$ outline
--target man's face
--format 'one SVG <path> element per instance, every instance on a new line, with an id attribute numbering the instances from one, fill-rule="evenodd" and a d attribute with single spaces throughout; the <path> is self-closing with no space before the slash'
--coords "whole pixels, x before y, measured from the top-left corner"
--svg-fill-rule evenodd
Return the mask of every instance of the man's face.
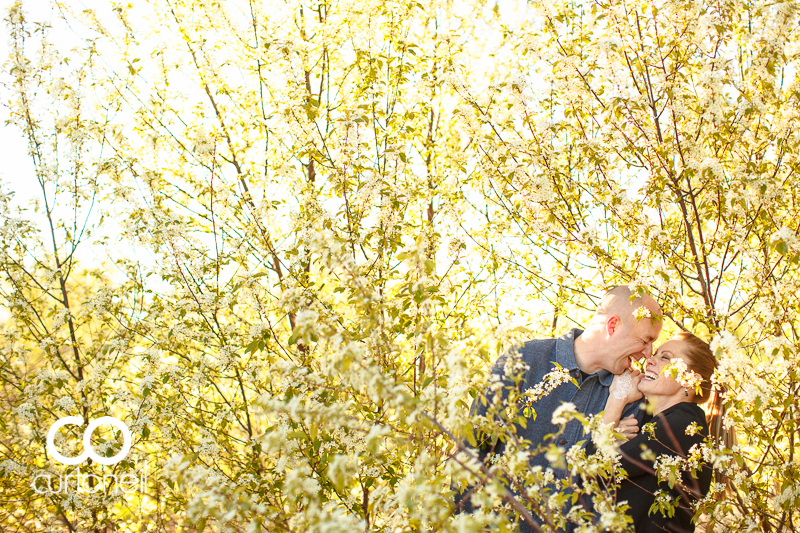
<path id="1" fill-rule="evenodd" d="M 662 322 L 648 318 L 624 323 L 617 317 L 613 316 L 607 319 L 607 332 L 610 336 L 607 360 L 608 364 L 605 369 L 615 374 L 620 374 L 630 367 L 633 359 L 637 360 L 651 356 L 653 352 L 653 342 L 659 337 Z"/>

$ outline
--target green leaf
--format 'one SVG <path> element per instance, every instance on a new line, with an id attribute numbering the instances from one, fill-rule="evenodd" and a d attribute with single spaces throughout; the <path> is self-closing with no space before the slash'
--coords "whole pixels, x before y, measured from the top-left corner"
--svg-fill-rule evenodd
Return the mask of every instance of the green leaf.
<path id="1" fill-rule="evenodd" d="M 295 431 L 293 432 L 292 432 L 287 435 L 287 439 L 309 440 L 308 436 L 302 431 Z"/>
<path id="2" fill-rule="evenodd" d="M 294 344 L 300 339 L 301 335 L 299 331 L 294 331 L 292 335 L 290 337 L 288 342 L 289 346 Z"/>
<path id="3" fill-rule="evenodd" d="M 477 441 L 473 432 L 470 428 L 465 433 L 466 438 L 469 443 L 471 446 L 476 448 L 478 446 Z"/>

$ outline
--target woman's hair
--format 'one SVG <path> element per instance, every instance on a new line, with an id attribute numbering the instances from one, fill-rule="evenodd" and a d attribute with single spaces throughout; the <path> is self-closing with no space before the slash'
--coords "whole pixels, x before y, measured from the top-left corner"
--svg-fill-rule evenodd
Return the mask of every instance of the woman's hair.
<path id="1" fill-rule="evenodd" d="M 701 389 L 702 395 L 694 394 L 692 401 L 698 404 L 706 403 L 713 396 L 707 417 L 706 417 L 710 435 L 715 442 L 729 448 L 735 444 L 735 434 L 732 427 L 725 428 L 723 424 L 724 412 L 723 396 L 725 392 L 725 388 L 719 384 L 714 385 L 711 380 L 718 363 L 708 344 L 693 334 L 686 332 L 681 332 L 676 335 L 677 339 L 685 342 L 684 355 L 689 359 L 687 366 L 702 376 Z M 715 472 L 718 481 L 724 480 Z"/>
<path id="2" fill-rule="evenodd" d="M 696 336 L 688 332 L 680 332 L 675 337 L 686 345 L 683 352 L 689 360 L 688 365 L 689 369 L 699 374 L 703 378 L 700 386 L 702 394 L 700 395 L 694 394 L 693 402 L 699 404 L 706 403 L 712 395 L 712 385 L 711 378 L 717 366 L 717 361 L 708 344 Z M 716 400 L 720 395 L 714 394 Z"/>

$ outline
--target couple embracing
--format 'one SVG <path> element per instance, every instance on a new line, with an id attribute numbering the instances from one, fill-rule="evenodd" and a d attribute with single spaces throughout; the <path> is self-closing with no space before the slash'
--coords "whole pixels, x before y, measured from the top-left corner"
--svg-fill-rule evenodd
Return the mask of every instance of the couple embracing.
<path id="1" fill-rule="evenodd" d="M 718 394 L 708 418 L 700 406 L 713 396 L 711 378 L 717 363 L 707 343 L 685 331 L 653 348 L 661 330 L 661 309 L 647 293 L 632 300 L 628 286 L 619 286 L 610 290 L 602 299 L 593 318 L 585 330 L 573 329 L 559 338 L 527 341 L 519 351 L 527 370 L 520 386 L 522 392 L 540 382 L 557 365 L 569 372 L 574 381 L 561 384 L 533 405 L 536 415 L 527 417 L 525 426 L 517 425 L 517 434 L 535 444 L 547 444 L 545 437 L 557 433 L 560 428 L 552 424 L 552 413 L 567 401 L 588 417 L 603 412 L 603 421 L 614 425 L 625 438 L 619 445 L 621 464 L 627 474 L 617 493 L 617 503 L 627 502 L 635 531 L 694 532 L 692 503 L 707 494 L 712 476 L 711 468 L 703 465 L 696 479 L 687 471 L 674 487 L 659 482 L 654 470 L 653 453 L 643 454 L 644 447 L 661 456 L 687 457 L 692 446 L 702 443 L 709 434 L 709 427 L 720 428 Z M 587 455 L 595 451 L 578 420 L 570 420 L 554 444 L 566 450 L 582 441 L 587 442 Z M 668 493 L 679 505 L 672 516 L 650 511 L 659 490 Z M 491 371 L 498 376 L 505 387 L 517 386 L 505 375 L 507 353 L 496 361 Z M 503 452 L 503 442 L 481 444 L 481 456 Z M 471 511 L 468 492 L 456 496 L 456 512 Z M 551 468 L 544 453 L 531 457 L 531 467 Z M 490 402 L 475 401 L 471 411 L 486 416 Z M 552 468 L 555 480 L 566 478 L 568 471 Z M 644 359 L 644 373 L 632 368 L 632 361 Z M 643 395 L 652 407 L 652 415 L 641 409 Z M 531 526 L 521 521 L 520 528 L 523 533 L 531 531 Z M 643 423 L 652 423 L 653 431 L 641 431 Z M 672 368 L 683 369 L 683 377 Z"/>

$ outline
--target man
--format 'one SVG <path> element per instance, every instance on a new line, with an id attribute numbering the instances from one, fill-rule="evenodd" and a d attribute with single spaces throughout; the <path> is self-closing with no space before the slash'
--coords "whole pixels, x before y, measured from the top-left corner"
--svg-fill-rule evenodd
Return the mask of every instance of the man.
<path id="1" fill-rule="evenodd" d="M 571 382 L 563 383 L 531 405 L 536 414 L 527 413 L 525 426 L 516 425 L 517 435 L 530 441 L 533 445 L 546 444 L 544 436 L 558 432 L 559 427 L 552 424 L 552 413 L 565 402 L 572 402 L 578 411 L 588 416 L 596 414 L 604 409 L 614 375 L 622 373 L 631 366 L 632 360 L 651 356 L 654 343 L 661 330 L 660 307 L 652 297 L 646 294 L 631 301 L 631 292 L 628 286 L 622 285 L 613 288 L 605 294 L 585 331 L 575 328 L 558 338 L 527 341 L 519 351 L 525 370 L 519 389 L 523 392 L 543 381 L 544 376 L 559 366 L 567 371 L 579 386 Z M 566 450 L 585 438 L 581 424 L 576 420 L 571 420 L 555 443 Z M 509 388 L 517 386 L 504 372 L 510 354 L 504 354 L 493 365 L 491 372 L 500 378 L 502 385 L 502 400 L 507 399 Z M 493 392 L 486 391 L 486 401 L 475 400 L 471 410 L 474 414 L 485 416 L 492 405 Z M 485 457 L 488 453 L 503 453 L 504 442 L 481 445 L 481 456 Z M 550 466 L 544 454 L 535 454 L 530 461 L 532 466 L 540 466 L 544 469 Z M 472 509 L 468 500 L 464 502 L 464 495 L 457 495 L 456 502 L 459 511 Z M 566 471 L 554 469 L 555 480 L 566 476 Z M 528 524 L 521 523 L 521 532 L 530 531 Z M 629 405 L 625 414 L 631 414 L 637 405 Z"/>

